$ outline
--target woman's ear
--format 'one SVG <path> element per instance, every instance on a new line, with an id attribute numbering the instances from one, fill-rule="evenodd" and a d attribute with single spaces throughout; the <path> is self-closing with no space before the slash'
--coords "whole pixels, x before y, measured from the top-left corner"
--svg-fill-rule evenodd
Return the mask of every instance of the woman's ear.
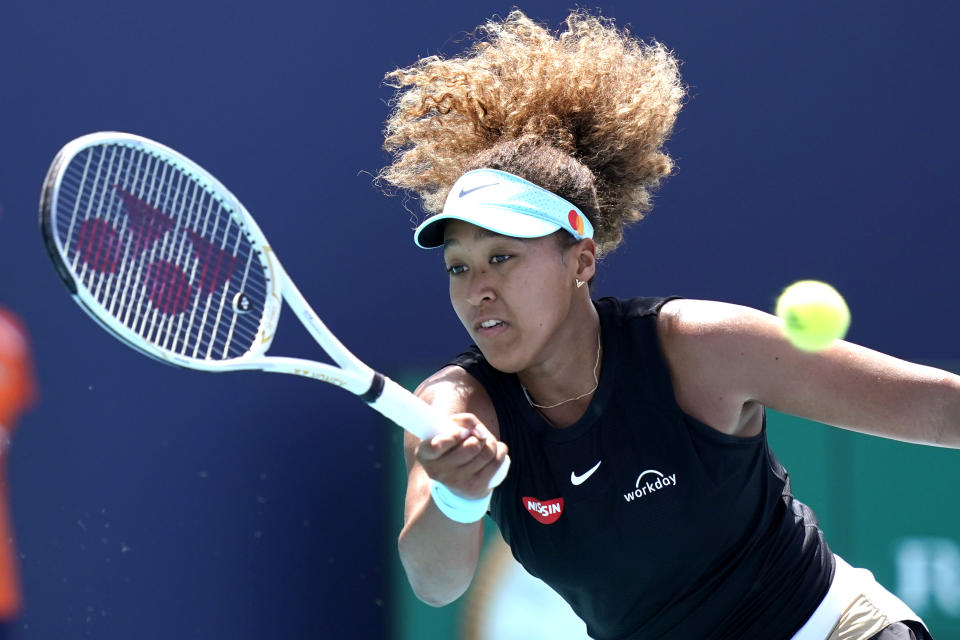
<path id="1" fill-rule="evenodd" d="M 582 282 L 590 282 L 597 270 L 597 246 L 590 237 L 584 239 L 570 247 L 570 256 L 576 267 L 574 278 Z"/>
<path id="2" fill-rule="evenodd" d="M 576 244 L 573 248 L 577 266 L 576 278 L 587 283 L 594 277 L 596 270 L 596 246 L 594 242 L 591 238 L 585 238 Z"/>

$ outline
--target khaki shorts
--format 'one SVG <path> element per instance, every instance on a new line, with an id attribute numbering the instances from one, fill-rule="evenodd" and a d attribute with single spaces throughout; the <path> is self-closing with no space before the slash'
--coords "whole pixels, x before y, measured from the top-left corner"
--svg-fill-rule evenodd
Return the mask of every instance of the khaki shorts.
<path id="1" fill-rule="evenodd" d="M 836 569 L 833 581 L 826 596 L 804 626 L 794 635 L 793 640 L 870 640 L 894 623 L 909 621 L 922 627 L 922 621 L 907 605 L 877 582 L 869 571 L 852 567 L 839 556 L 835 556 Z"/>
<path id="2" fill-rule="evenodd" d="M 842 613 L 836 625 L 827 640 L 877 640 L 898 639 L 909 640 L 913 639 L 924 640 L 931 636 L 919 633 L 904 625 L 902 620 L 893 620 L 867 596 L 861 595 Z M 919 624 L 921 630 L 926 631 L 919 621 L 913 621 Z"/>

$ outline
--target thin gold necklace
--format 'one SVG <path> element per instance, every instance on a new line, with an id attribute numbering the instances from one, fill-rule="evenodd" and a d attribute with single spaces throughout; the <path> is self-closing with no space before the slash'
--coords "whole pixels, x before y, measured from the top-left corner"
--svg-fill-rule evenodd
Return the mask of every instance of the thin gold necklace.
<path id="1" fill-rule="evenodd" d="M 595 383 L 594 387 L 588 391 L 578 396 L 550 405 L 540 405 L 534 402 L 525 388 L 521 385 L 528 401 L 532 406 L 541 409 L 551 409 L 567 403 L 581 399 L 593 393 L 599 387 L 598 373 L 601 351 L 601 346 L 602 342 L 599 327 L 598 329 L 598 341 L 597 358 L 593 372 Z"/>

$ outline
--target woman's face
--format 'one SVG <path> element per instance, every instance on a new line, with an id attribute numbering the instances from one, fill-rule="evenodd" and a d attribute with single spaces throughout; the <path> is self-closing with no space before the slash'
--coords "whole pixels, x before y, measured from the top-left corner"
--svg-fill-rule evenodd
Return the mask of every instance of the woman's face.
<path id="1" fill-rule="evenodd" d="M 520 239 L 497 234 L 466 222 L 454 220 L 445 225 L 444 261 L 449 275 L 449 289 L 452 305 L 460 320 L 489 363 L 499 370 L 510 373 L 526 369 L 546 361 L 551 354 L 551 341 L 569 314 L 575 289 L 574 280 L 578 269 L 573 250 L 562 250 L 555 237 Z"/>

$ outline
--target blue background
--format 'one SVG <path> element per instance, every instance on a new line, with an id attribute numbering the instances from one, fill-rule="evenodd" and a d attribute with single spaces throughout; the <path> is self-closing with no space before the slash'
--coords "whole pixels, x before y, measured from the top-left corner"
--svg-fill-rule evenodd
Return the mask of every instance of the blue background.
<path id="1" fill-rule="evenodd" d="M 0 200 L 0 302 L 23 316 L 32 333 L 42 397 L 16 434 L 9 475 L 28 608 L 14 630 L 21 638 L 386 638 L 394 602 L 388 579 L 397 523 L 386 515 L 390 466 L 397 455 L 395 431 L 346 393 L 306 380 L 252 373 L 215 376 L 162 367 L 120 346 L 89 321 L 67 296 L 44 253 L 35 218 L 41 182 L 54 153 L 69 139 L 97 130 L 124 130 L 159 140 L 199 162 L 230 187 L 254 214 L 293 278 L 329 326 L 363 359 L 397 379 L 434 369 L 465 345 L 465 335 L 449 306 L 440 257 L 417 250 L 410 240 L 416 203 L 382 196 L 370 178 L 388 159 L 379 147 L 390 94 L 382 75 L 423 55 L 458 53 L 475 25 L 512 7 L 506 3 L 395 2 L 353 3 L 93 0 L 89 2 L 2 0 L 0 7 Z M 629 231 L 626 246 L 602 263 L 596 295 L 680 295 L 730 301 L 769 310 L 782 287 L 799 278 L 819 278 L 838 286 L 854 311 L 850 340 L 912 360 L 957 360 L 958 178 L 958 12 L 954 3 L 615 2 L 604 2 L 602 11 L 641 36 L 658 38 L 679 53 L 691 95 L 669 146 L 679 170 L 660 190 L 652 216 Z M 320 355 L 317 348 L 288 313 L 273 350 L 288 355 Z M 557 28 L 568 7 L 541 0 L 520 7 Z"/>

